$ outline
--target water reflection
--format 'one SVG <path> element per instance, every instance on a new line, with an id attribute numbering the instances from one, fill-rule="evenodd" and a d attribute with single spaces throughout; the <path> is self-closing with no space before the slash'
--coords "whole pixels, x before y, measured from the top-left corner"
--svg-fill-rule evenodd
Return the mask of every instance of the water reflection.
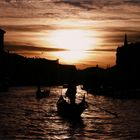
<path id="1" fill-rule="evenodd" d="M 140 108 L 139 109 L 140 104 L 140 100 L 114 100 L 100 96 L 93 96 L 89 94 L 87 98 L 89 103 L 94 103 L 99 106 L 103 107 L 111 111 L 114 111 L 118 113 L 119 117 L 117 118 L 114 116 L 91 105 L 89 107 L 82 115 L 81 120 L 77 122 L 63 119 L 57 114 L 56 107 L 56 103 L 59 97 L 60 88 L 54 86 L 51 90 L 51 94 L 49 98 L 45 98 L 40 100 L 41 101 L 36 100 L 35 95 L 36 87 L 19 87 L 17 88 L 13 88 L 7 93 L 0 93 L 0 139 L 50 139 L 54 140 L 59 139 L 79 139 L 83 140 L 98 139 L 106 139 L 110 140 L 115 139 L 135 139 L 133 138 L 140 139 L 140 120 L 139 116 Z M 85 91 L 78 89 L 77 102 L 81 99 Z M 64 93 L 66 89 L 63 89 L 62 92 Z"/>

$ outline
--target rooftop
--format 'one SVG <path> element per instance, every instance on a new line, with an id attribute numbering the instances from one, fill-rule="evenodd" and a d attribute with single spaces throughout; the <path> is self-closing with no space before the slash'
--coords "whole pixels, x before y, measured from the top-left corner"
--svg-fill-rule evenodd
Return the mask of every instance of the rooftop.
<path id="1" fill-rule="evenodd" d="M 3 30 L 1 28 L 0 31 L 1 34 L 3 34 L 7 32 Z"/>

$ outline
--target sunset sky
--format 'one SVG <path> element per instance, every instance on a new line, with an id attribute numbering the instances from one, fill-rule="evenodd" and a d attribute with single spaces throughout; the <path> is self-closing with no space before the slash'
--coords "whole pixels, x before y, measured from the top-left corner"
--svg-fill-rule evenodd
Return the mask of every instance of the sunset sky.
<path id="1" fill-rule="evenodd" d="M 5 39 L 5 49 L 9 50 L 12 52 L 20 54 L 29 57 L 41 57 L 49 59 L 59 59 L 59 62 L 63 64 L 75 64 L 79 68 L 84 68 L 94 66 L 98 64 L 99 66 L 103 67 L 115 65 L 116 57 L 116 47 L 123 45 L 124 34 L 127 33 L 129 42 L 133 42 L 140 41 L 140 0 L 0 0 L 0 28 L 6 30 Z"/>

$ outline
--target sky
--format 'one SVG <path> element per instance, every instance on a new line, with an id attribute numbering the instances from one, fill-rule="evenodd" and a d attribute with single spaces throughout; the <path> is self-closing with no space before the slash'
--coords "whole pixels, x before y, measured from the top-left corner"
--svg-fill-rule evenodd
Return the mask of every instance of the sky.
<path id="1" fill-rule="evenodd" d="M 128 42 L 135 42 L 140 41 L 140 0 L 0 0 L 0 28 L 6 30 L 5 39 L 5 48 L 11 52 L 17 53 L 29 57 L 41 57 L 49 59 L 59 59 L 60 63 L 65 64 L 75 64 L 79 68 L 84 68 L 98 65 L 102 67 L 113 66 L 116 62 L 116 47 L 123 45 L 124 35 L 126 33 L 128 37 Z"/>

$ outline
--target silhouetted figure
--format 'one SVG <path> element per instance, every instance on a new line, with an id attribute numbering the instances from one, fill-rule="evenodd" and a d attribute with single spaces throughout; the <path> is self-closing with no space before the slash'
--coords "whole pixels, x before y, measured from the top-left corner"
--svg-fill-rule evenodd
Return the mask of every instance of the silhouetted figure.
<path id="1" fill-rule="evenodd" d="M 66 94 L 66 98 L 67 97 L 70 99 L 70 103 L 68 103 L 63 97 L 61 93 L 61 95 L 57 102 L 57 109 L 60 115 L 71 120 L 79 120 L 81 116 L 81 115 L 88 106 L 87 102 L 85 100 L 85 95 L 83 98 L 81 102 L 77 104 L 75 101 L 76 97 L 76 84 L 74 83 L 70 83 L 67 90 Z"/>
<path id="2" fill-rule="evenodd" d="M 76 84 L 74 83 L 70 83 L 68 86 L 68 88 L 66 92 L 66 98 L 67 96 L 70 100 L 70 103 L 73 104 L 75 104 L 76 94 Z"/>

